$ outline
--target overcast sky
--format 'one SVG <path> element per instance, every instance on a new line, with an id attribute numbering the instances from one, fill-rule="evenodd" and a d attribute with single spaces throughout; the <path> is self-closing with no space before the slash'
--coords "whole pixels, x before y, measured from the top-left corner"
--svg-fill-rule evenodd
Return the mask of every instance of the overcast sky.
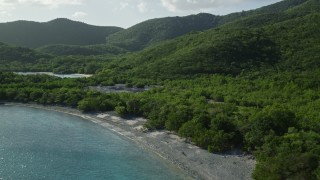
<path id="1" fill-rule="evenodd" d="M 8 22 L 18 20 L 27 20 L 45 22 L 53 19 L 62 17 L 84 22 L 89 24 L 107 26 L 117 26 L 126 28 L 148 19 L 161 17 L 174 16 L 183 16 L 192 14 L 196 14 L 201 12 L 205 12 L 217 15 L 222 15 L 239 11 L 253 9 L 281 1 L 282 0 L 0 0 L 0 22 Z"/>

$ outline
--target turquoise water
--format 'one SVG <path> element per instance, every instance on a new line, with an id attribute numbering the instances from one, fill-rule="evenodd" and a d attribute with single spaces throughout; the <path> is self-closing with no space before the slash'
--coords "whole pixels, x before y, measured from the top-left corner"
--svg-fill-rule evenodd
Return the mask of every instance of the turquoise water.
<path id="1" fill-rule="evenodd" d="M 123 137 L 119 136 L 104 128 L 91 122 L 78 117 L 62 113 L 44 110 L 22 107 L 0 106 L 0 179 L 67 179 L 81 179 L 85 180 L 94 179 L 137 179 L 141 180 L 174 179 L 184 179 L 185 177 L 182 172 L 153 154 L 142 149 L 132 142 Z"/>

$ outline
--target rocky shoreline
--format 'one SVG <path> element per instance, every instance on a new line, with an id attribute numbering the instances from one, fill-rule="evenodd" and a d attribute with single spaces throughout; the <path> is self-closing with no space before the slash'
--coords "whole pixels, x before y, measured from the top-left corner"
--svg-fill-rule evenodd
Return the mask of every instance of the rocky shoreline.
<path id="1" fill-rule="evenodd" d="M 16 106 L 20 106 L 43 109 L 65 113 L 81 117 L 87 119 L 131 140 L 144 149 L 150 150 L 165 159 L 177 166 L 181 169 L 193 179 L 208 179 L 238 180 L 251 179 L 251 175 L 256 163 L 252 156 L 241 154 L 213 154 L 189 143 L 187 143 L 185 139 L 179 137 L 173 133 L 168 131 L 144 131 L 143 126 L 147 119 L 141 118 L 124 119 L 119 117 L 113 112 L 96 113 L 86 114 L 72 108 L 57 106 L 46 106 L 34 104 L 8 103 L 4 105 Z"/>

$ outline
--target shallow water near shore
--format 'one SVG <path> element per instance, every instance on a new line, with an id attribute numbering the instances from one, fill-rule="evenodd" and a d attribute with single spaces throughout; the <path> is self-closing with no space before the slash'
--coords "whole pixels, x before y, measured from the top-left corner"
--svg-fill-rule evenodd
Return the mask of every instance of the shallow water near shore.
<path id="1" fill-rule="evenodd" d="M 0 106 L 0 179 L 121 179 L 186 179 L 185 174 L 179 169 L 163 160 L 157 156 L 139 147 L 134 143 L 129 140 L 114 133 L 94 123 L 79 117 L 57 112 L 24 107 L 4 106 Z"/>

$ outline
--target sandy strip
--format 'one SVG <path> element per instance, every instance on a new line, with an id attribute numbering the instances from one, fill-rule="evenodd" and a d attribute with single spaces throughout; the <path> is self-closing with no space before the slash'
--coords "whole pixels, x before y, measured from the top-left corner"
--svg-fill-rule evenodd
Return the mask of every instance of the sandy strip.
<path id="1" fill-rule="evenodd" d="M 45 106 L 33 104 L 7 103 L 5 105 L 19 106 L 37 108 L 56 111 L 78 116 L 89 120 L 113 131 L 131 140 L 140 146 L 155 153 L 156 154 L 174 164 L 184 171 L 194 179 L 223 180 L 243 180 L 252 179 L 251 175 L 256 163 L 252 156 L 242 155 L 227 155 L 213 154 L 196 146 L 185 142 L 185 139 L 178 136 L 168 131 L 163 131 L 143 132 L 143 125 L 146 121 L 146 119 L 138 118 L 128 120 L 116 116 L 114 112 L 99 113 L 91 114 L 84 114 L 77 110 L 72 108 L 56 106 Z"/>

